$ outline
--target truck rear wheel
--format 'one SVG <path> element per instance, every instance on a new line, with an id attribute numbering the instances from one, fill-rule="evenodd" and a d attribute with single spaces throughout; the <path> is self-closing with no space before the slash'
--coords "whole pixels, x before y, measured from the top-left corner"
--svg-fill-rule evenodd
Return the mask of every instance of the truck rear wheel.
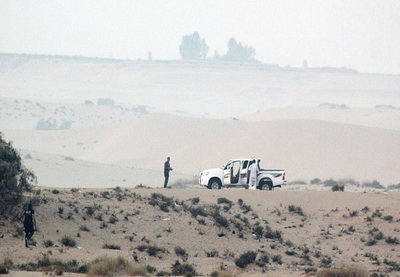
<path id="1" fill-rule="evenodd" d="M 210 180 L 208 186 L 209 189 L 221 189 L 221 187 L 222 185 L 220 180 L 215 178 L 214 178 Z"/>
<path id="2" fill-rule="evenodd" d="M 272 190 L 273 188 L 273 184 L 271 180 L 264 180 L 260 182 L 259 187 L 260 190 Z"/>

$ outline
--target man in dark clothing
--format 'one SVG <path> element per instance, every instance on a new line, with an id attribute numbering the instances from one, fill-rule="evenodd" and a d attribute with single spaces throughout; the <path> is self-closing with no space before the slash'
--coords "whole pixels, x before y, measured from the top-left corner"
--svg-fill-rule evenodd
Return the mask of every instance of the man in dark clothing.
<path id="1" fill-rule="evenodd" d="M 169 177 L 169 172 L 173 170 L 170 166 L 170 157 L 167 157 L 167 161 L 164 164 L 164 175 L 165 179 L 164 184 L 164 188 L 166 188 L 168 183 Z"/>
<path id="2" fill-rule="evenodd" d="M 28 247 L 28 242 L 32 237 L 36 229 L 36 221 L 34 215 L 34 211 L 32 207 L 32 204 L 28 204 L 28 208 L 25 210 L 24 215 L 24 219 L 25 239 L 25 246 Z"/>

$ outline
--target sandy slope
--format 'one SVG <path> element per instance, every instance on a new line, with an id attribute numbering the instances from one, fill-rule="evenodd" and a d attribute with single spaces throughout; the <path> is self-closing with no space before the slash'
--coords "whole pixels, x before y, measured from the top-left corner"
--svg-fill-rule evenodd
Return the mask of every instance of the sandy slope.
<path id="1" fill-rule="evenodd" d="M 225 189 L 218 191 L 195 189 L 178 190 L 174 189 L 146 189 L 110 190 L 88 189 L 72 192 L 68 189 L 56 194 L 52 193 L 52 189 L 41 188 L 39 206 L 35 207 L 39 230 L 35 237 L 37 244 L 28 251 L 22 246 L 22 239 L 14 236 L 20 223 L 1 220 L 0 239 L 0 262 L 7 256 L 17 263 L 35 262 L 42 257 L 42 253 L 50 253 L 50 258 L 66 261 L 73 259 L 83 263 L 105 255 L 115 256 L 121 255 L 132 261 L 132 255 L 137 255 L 139 263 L 154 265 L 159 270 L 170 270 L 171 264 L 180 257 L 175 254 L 174 247 L 181 246 L 188 254 L 188 262 L 194 265 L 199 273 L 205 275 L 222 267 L 229 271 L 246 275 L 260 276 L 264 269 L 270 276 L 301 276 L 307 268 L 317 269 L 326 264 L 337 266 L 343 263 L 354 263 L 374 271 L 379 271 L 390 276 L 399 276 L 397 271 L 383 261 L 399 261 L 399 245 L 385 242 L 386 237 L 399 238 L 400 222 L 400 215 L 398 207 L 399 192 L 381 193 L 320 192 L 284 191 L 252 191 L 241 189 Z M 256 251 L 259 259 L 265 252 L 269 257 L 269 262 L 263 266 L 253 264 L 242 270 L 235 266 L 234 261 L 241 254 L 248 250 Z M 263 237 L 256 239 L 255 230 L 257 226 L 263 227 L 264 233 L 268 228 L 282 232 L 282 240 Z M 168 253 L 159 253 L 154 257 L 136 249 L 141 245 L 154 245 L 165 249 Z M 169 203 L 153 197 L 152 192 L 175 198 L 171 204 L 167 204 L 168 211 L 161 211 L 159 203 Z M 217 206 L 221 214 L 230 221 L 224 228 L 210 214 Z M 370 232 L 375 226 L 385 236 L 370 247 L 365 244 L 373 238 Z M 63 236 L 69 236 L 77 242 L 78 249 L 63 246 L 60 241 Z M 233 202 L 233 206 L 228 209 L 224 203 L 213 207 L 222 196 Z M 190 208 L 199 208 L 209 215 L 203 216 L 192 216 Z M 121 247 L 120 250 L 103 249 L 104 244 L 113 244 Z M 206 251 L 218 250 L 218 257 L 207 257 Z M 47 248 L 42 244 L 46 240 L 54 241 L 54 246 Z M 368 253 L 375 255 L 380 264 L 376 264 L 368 257 Z M 273 256 L 281 256 L 282 264 L 272 261 Z M 87 214 L 87 206 L 95 209 L 93 215 Z M 199 204 L 191 202 L 194 197 L 199 197 Z M 150 198 L 156 199 L 156 204 L 151 205 Z M 294 213 L 289 210 L 290 204 L 294 207 Z M 243 200 L 244 206 L 238 203 L 239 198 Z M 393 216 L 391 220 L 383 219 L 387 216 Z M 381 215 L 375 216 L 377 208 Z M 86 227 L 89 231 L 82 230 L 82 226 Z M 117 220 L 110 221 L 112 217 Z"/>

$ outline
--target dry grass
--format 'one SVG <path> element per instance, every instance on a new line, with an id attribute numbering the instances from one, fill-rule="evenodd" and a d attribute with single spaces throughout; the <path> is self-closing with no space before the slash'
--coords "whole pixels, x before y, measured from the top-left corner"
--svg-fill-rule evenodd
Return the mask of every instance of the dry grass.
<path id="1" fill-rule="evenodd" d="M 368 277 L 370 276 L 367 270 L 359 266 L 353 265 L 345 265 L 339 268 L 326 268 L 318 271 L 316 275 L 316 277 Z"/>
<path id="2" fill-rule="evenodd" d="M 118 273 L 124 273 L 130 276 L 147 276 L 147 271 L 145 267 L 141 265 L 133 264 L 121 257 L 116 258 L 110 257 L 103 257 L 92 262 L 89 266 L 88 276 L 112 276 Z"/>

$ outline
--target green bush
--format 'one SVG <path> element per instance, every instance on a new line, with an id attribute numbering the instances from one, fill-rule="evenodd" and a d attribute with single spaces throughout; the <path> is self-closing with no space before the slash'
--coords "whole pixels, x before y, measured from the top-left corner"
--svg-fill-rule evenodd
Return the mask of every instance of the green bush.
<path id="1" fill-rule="evenodd" d="M 0 134 L 0 214 L 8 214 L 16 208 L 23 200 L 23 193 L 31 190 L 36 181 L 34 173 L 24 167 L 19 152 L 12 146 L 11 142 L 6 142 L 3 138 L 2 132 Z"/>

